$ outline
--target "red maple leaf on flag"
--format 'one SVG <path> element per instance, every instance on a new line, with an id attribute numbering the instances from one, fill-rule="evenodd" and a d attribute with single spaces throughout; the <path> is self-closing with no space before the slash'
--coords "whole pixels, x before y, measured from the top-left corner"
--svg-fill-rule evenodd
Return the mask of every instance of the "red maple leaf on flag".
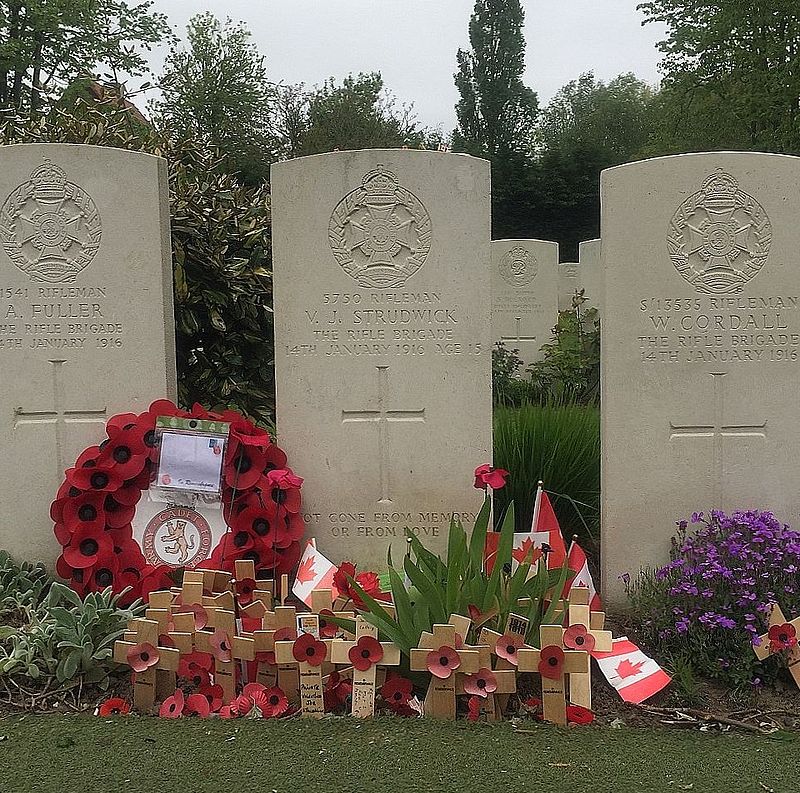
<path id="1" fill-rule="evenodd" d="M 520 547 L 512 550 L 512 556 L 518 563 L 522 564 L 527 562 L 531 564 L 535 563 L 542 555 L 542 549 L 534 547 L 534 544 L 531 538 L 526 538 Z"/>
<path id="2" fill-rule="evenodd" d="M 644 663 L 642 661 L 632 664 L 628 659 L 624 659 L 616 668 L 616 672 L 619 677 L 623 679 L 639 674 Z"/>
<path id="3" fill-rule="evenodd" d="M 299 566 L 296 575 L 296 581 L 302 584 L 313 581 L 316 576 L 316 573 L 314 569 L 314 558 L 310 556 L 303 561 Z"/>

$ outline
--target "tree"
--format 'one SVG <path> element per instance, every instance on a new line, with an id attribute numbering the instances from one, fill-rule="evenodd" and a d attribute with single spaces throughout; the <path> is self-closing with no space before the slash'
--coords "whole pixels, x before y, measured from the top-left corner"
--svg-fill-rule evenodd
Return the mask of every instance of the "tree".
<path id="1" fill-rule="evenodd" d="M 270 162 L 275 159 L 276 142 L 269 129 L 271 113 L 276 101 L 275 88 L 268 82 L 264 57 L 251 40 L 251 35 L 243 23 L 234 24 L 229 18 L 223 25 L 210 11 L 193 17 L 187 25 L 187 46 L 174 46 L 166 59 L 164 73 L 160 81 L 162 97 L 150 104 L 154 119 L 176 137 L 190 138 L 206 146 L 219 148 L 229 159 L 232 170 L 240 172 L 248 182 L 256 182 L 267 177 Z"/>
<path id="2" fill-rule="evenodd" d="M 299 154 L 315 154 L 340 149 L 418 147 L 425 144 L 426 132 L 417 127 L 411 107 L 403 105 L 398 108 L 394 99 L 384 91 L 384 82 L 379 72 L 357 75 L 348 75 L 339 86 L 332 77 L 308 96 L 304 128 L 300 134 Z"/>
<path id="3" fill-rule="evenodd" d="M 673 119 L 678 108 L 683 123 L 697 128 L 692 116 L 714 114 L 713 122 L 705 121 L 707 130 L 723 141 L 740 140 L 743 148 L 800 153 L 800 6 L 796 0 L 711 0 L 653 0 L 639 5 L 645 16 L 645 23 L 659 22 L 667 25 L 667 36 L 658 46 L 665 55 L 662 66 Z"/>
<path id="4" fill-rule="evenodd" d="M 121 72 L 137 77 L 148 71 L 143 51 L 171 37 L 170 29 L 165 16 L 151 11 L 153 0 L 146 0 L 133 6 L 120 0 L 0 0 L 0 112 L 7 117 L 38 114 L 47 98 L 60 88 L 101 68 L 116 83 Z"/>

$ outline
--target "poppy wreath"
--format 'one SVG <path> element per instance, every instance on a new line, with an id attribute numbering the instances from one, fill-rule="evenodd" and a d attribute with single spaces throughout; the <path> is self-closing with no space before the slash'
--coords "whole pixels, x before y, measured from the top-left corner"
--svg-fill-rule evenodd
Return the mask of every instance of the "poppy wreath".
<path id="1" fill-rule="evenodd" d="M 63 549 L 55 570 L 80 596 L 109 587 L 117 594 L 129 586 L 126 603 L 172 585 L 169 575 L 173 567 L 149 565 L 133 535 L 132 521 L 143 492 L 149 488 L 159 452 L 155 427 L 159 415 L 225 421 L 231 426 L 223 467 L 223 514 L 228 530 L 207 559 L 196 567 L 234 572 L 236 559 L 253 560 L 256 571 L 290 572 L 299 562 L 304 525 L 300 511 L 302 479 L 286 467 L 287 456 L 272 440 L 268 433 L 234 411 L 210 412 L 196 404 L 187 412 L 167 400 L 157 400 L 143 414 L 126 413 L 111 417 L 106 424 L 107 437 L 98 445 L 87 448 L 67 472 L 50 510 L 55 535 Z"/>

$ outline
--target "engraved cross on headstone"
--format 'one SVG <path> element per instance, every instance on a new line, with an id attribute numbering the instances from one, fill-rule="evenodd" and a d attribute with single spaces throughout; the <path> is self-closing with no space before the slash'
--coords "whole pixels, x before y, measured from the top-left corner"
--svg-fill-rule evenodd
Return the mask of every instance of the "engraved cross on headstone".
<path id="1" fill-rule="evenodd" d="M 714 451 L 715 493 L 716 507 L 720 507 L 722 500 L 722 485 L 724 469 L 723 444 L 725 438 L 757 438 L 766 439 L 766 433 L 767 421 L 757 424 L 731 424 L 725 423 L 724 378 L 727 373 L 723 372 L 711 372 L 710 374 L 714 381 L 714 398 L 715 404 L 714 423 L 705 425 L 676 425 L 670 421 L 670 439 L 683 438 L 712 438 L 714 442 Z"/>
<path id="2" fill-rule="evenodd" d="M 512 342 L 516 343 L 516 347 L 518 350 L 520 344 L 528 342 L 536 342 L 537 336 L 527 336 L 523 335 L 521 327 L 522 317 L 515 317 L 515 329 L 516 335 L 512 336 L 505 336 L 501 337 L 501 341 L 506 342 Z"/>
<path id="3" fill-rule="evenodd" d="M 388 503 L 392 502 L 390 484 L 390 471 L 391 461 L 390 448 L 391 442 L 389 433 L 390 425 L 396 423 L 425 423 L 425 409 L 407 410 L 387 410 L 389 393 L 388 376 L 389 366 L 377 366 L 378 378 L 378 396 L 376 409 L 342 410 L 342 423 L 374 423 L 378 429 L 380 496 L 379 503 Z"/>
<path id="4" fill-rule="evenodd" d="M 62 479 L 67 466 L 65 458 L 66 448 L 65 430 L 69 424 L 104 423 L 107 416 L 107 406 L 100 409 L 65 409 L 64 402 L 62 368 L 65 360 L 51 360 L 53 391 L 53 408 L 49 410 L 27 410 L 22 407 L 14 408 L 14 429 L 24 426 L 54 425 L 55 431 L 56 448 L 54 457 L 56 466 L 56 481 Z"/>

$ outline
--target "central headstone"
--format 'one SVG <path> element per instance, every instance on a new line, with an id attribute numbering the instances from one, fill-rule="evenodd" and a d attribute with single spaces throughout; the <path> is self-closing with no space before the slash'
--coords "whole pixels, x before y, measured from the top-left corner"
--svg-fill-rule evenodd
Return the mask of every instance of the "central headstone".
<path id="1" fill-rule="evenodd" d="M 613 168 L 602 175 L 602 251 L 605 292 L 602 357 L 602 472 L 604 596 L 618 601 L 623 598 L 621 575 L 635 576 L 641 566 L 666 564 L 676 521 L 709 509 L 768 509 L 797 529 L 800 510 L 800 425 L 797 419 L 797 388 L 800 375 L 800 232 L 800 158 L 752 153 L 715 153 L 667 157 Z"/>
<path id="2" fill-rule="evenodd" d="M 167 163 L 155 156 L 106 147 L 54 144 L 0 146 L 0 450 L 0 547 L 18 558 L 54 562 L 60 551 L 48 510 L 67 468 L 73 466 L 81 450 L 103 440 L 105 420 L 116 413 L 145 411 L 153 399 L 176 396 L 176 388 Z"/>
<path id="3" fill-rule="evenodd" d="M 594 239 L 579 243 L 579 276 L 582 288 L 584 292 L 585 301 L 582 306 L 583 311 L 593 308 L 602 316 L 603 286 L 603 280 L 601 262 L 601 254 L 602 244 L 600 239 Z"/>
<path id="4" fill-rule="evenodd" d="M 389 543 L 396 563 L 406 551 L 404 528 L 409 527 L 431 548 L 444 554 L 451 515 L 459 516 L 469 528 L 482 501 L 472 486 L 472 469 L 491 458 L 491 354 L 489 260 L 489 163 L 468 156 L 409 150 L 366 150 L 313 156 L 276 164 L 272 169 L 277 424 L 280 441 L 304 479 L 304 513 L 308 533 L 333 561 L 349 560 L 379 568 L 385 567 Z"/>

